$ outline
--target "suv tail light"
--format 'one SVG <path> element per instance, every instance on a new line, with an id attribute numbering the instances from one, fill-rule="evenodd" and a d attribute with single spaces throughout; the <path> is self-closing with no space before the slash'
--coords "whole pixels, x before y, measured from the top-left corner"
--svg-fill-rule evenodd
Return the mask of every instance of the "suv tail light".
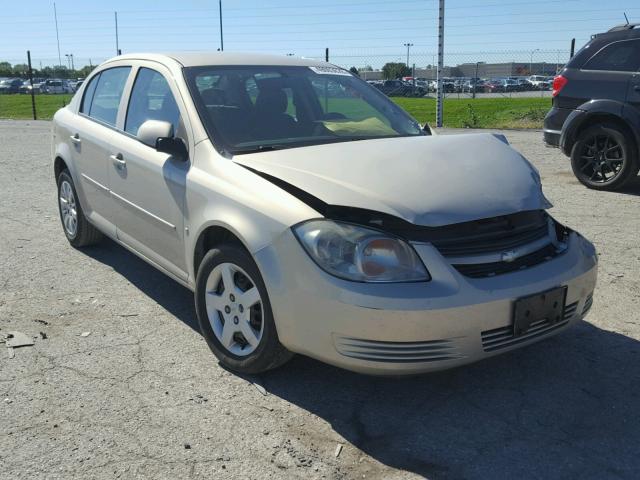
<path id="1" fill-rule="evenodd" d="M 561 75 L 559 75 L 554 78 L 552 88 L 552 95 L 553 97 L 557 96 L 564 87 L 568 82 L 568 79 Z"/>

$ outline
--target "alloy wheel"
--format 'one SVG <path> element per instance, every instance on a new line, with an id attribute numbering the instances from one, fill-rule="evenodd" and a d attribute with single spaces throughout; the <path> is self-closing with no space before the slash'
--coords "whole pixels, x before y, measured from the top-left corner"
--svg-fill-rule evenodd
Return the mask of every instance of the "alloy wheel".
<path id="1" fill-rule="evenodd" d="M 613 181 L 619 174 L 623 168 L 625 160 L 624 150 L 622 146 L 613 136 L 607 135 L 594 135 L 585 142 L 578 160 L 578 170 L 583 177 L 591 182 L 603 184 L 607 184 Z"/>

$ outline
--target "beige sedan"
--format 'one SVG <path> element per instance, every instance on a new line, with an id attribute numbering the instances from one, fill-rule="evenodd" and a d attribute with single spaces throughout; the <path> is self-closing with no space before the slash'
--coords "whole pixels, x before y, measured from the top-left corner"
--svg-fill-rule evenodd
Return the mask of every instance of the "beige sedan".
<path id="1" fill-rule="evenodd" d="M 75 248 L 95 244 L 104 234 L 193 291 L 202 334 L 222 364 L 239 372 L 260 372 L 280 365 L 297 352 L 347 369 L 374 374 L 408 374 L 453 367 L 517 348 L 561 332 L 581 319 L 590 308 L 596 281 L 597 256 L 591 243 L 550 216 L 537 171 L 500 136 L 488 134 L 434 136 L 377 90 L 347 71 L 327 63 L 284 57 L 214 53 L 169 55 L 142 54 L 115 57 L 96 68 L 79 89 L 70 104 L 56 113 L 53 130 L 53 151 L 61 221 L 65 235 Z"/>

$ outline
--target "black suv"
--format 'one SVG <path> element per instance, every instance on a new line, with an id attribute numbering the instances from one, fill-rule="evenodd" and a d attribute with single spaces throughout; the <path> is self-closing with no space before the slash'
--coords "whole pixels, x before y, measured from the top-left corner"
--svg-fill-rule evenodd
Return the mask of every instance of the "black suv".
<path id="1" fill-rule="evenodd" d="M 640 28 L 640 24 L 626 24 L 594 36 L 568 63 L 553 82 L 553 106 L 544 119 L 544 140 L 548 145 L 560 147 L 571 160 L 572 169 L 579 181 L 588 187 L 596 189 L 617 189 L 638 174 L 640 151 Z"/>

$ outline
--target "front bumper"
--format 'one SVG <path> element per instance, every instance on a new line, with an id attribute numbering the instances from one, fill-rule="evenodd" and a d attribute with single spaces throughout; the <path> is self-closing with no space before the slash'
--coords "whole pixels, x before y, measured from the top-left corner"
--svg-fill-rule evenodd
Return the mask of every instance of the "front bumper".
<path id="1" fill-rule="evenodd" d="M 597 262 L 592 245 L 576 233 L 571 234 L 567 251 L 553 259 L 525 270 L 481 279 L 465 277 L 452 267 L 433 246 L 426 243 L 414 246 L 433 277 L 430 282 L 395 284 L 373 284 L 351 282 L 332 277 L 317 267 L 304 251 L 290 231 L 286 231 L 270 246 L 259 251 L 255 256 L 268 290 L 280 340 L 288 349 L 346 369 L 369 374 L 412 374 L 455 367 L 527 345 L 560 332 L 581 319 L 591 305 L 597 274 Z M 555 324 L 540 323 L 520 337 L 513 337 L 511 328 L 513 303 L 517 298 L 545 291 L 560 286 L 567 286 L 566 306 L 563 319 Z"/>

